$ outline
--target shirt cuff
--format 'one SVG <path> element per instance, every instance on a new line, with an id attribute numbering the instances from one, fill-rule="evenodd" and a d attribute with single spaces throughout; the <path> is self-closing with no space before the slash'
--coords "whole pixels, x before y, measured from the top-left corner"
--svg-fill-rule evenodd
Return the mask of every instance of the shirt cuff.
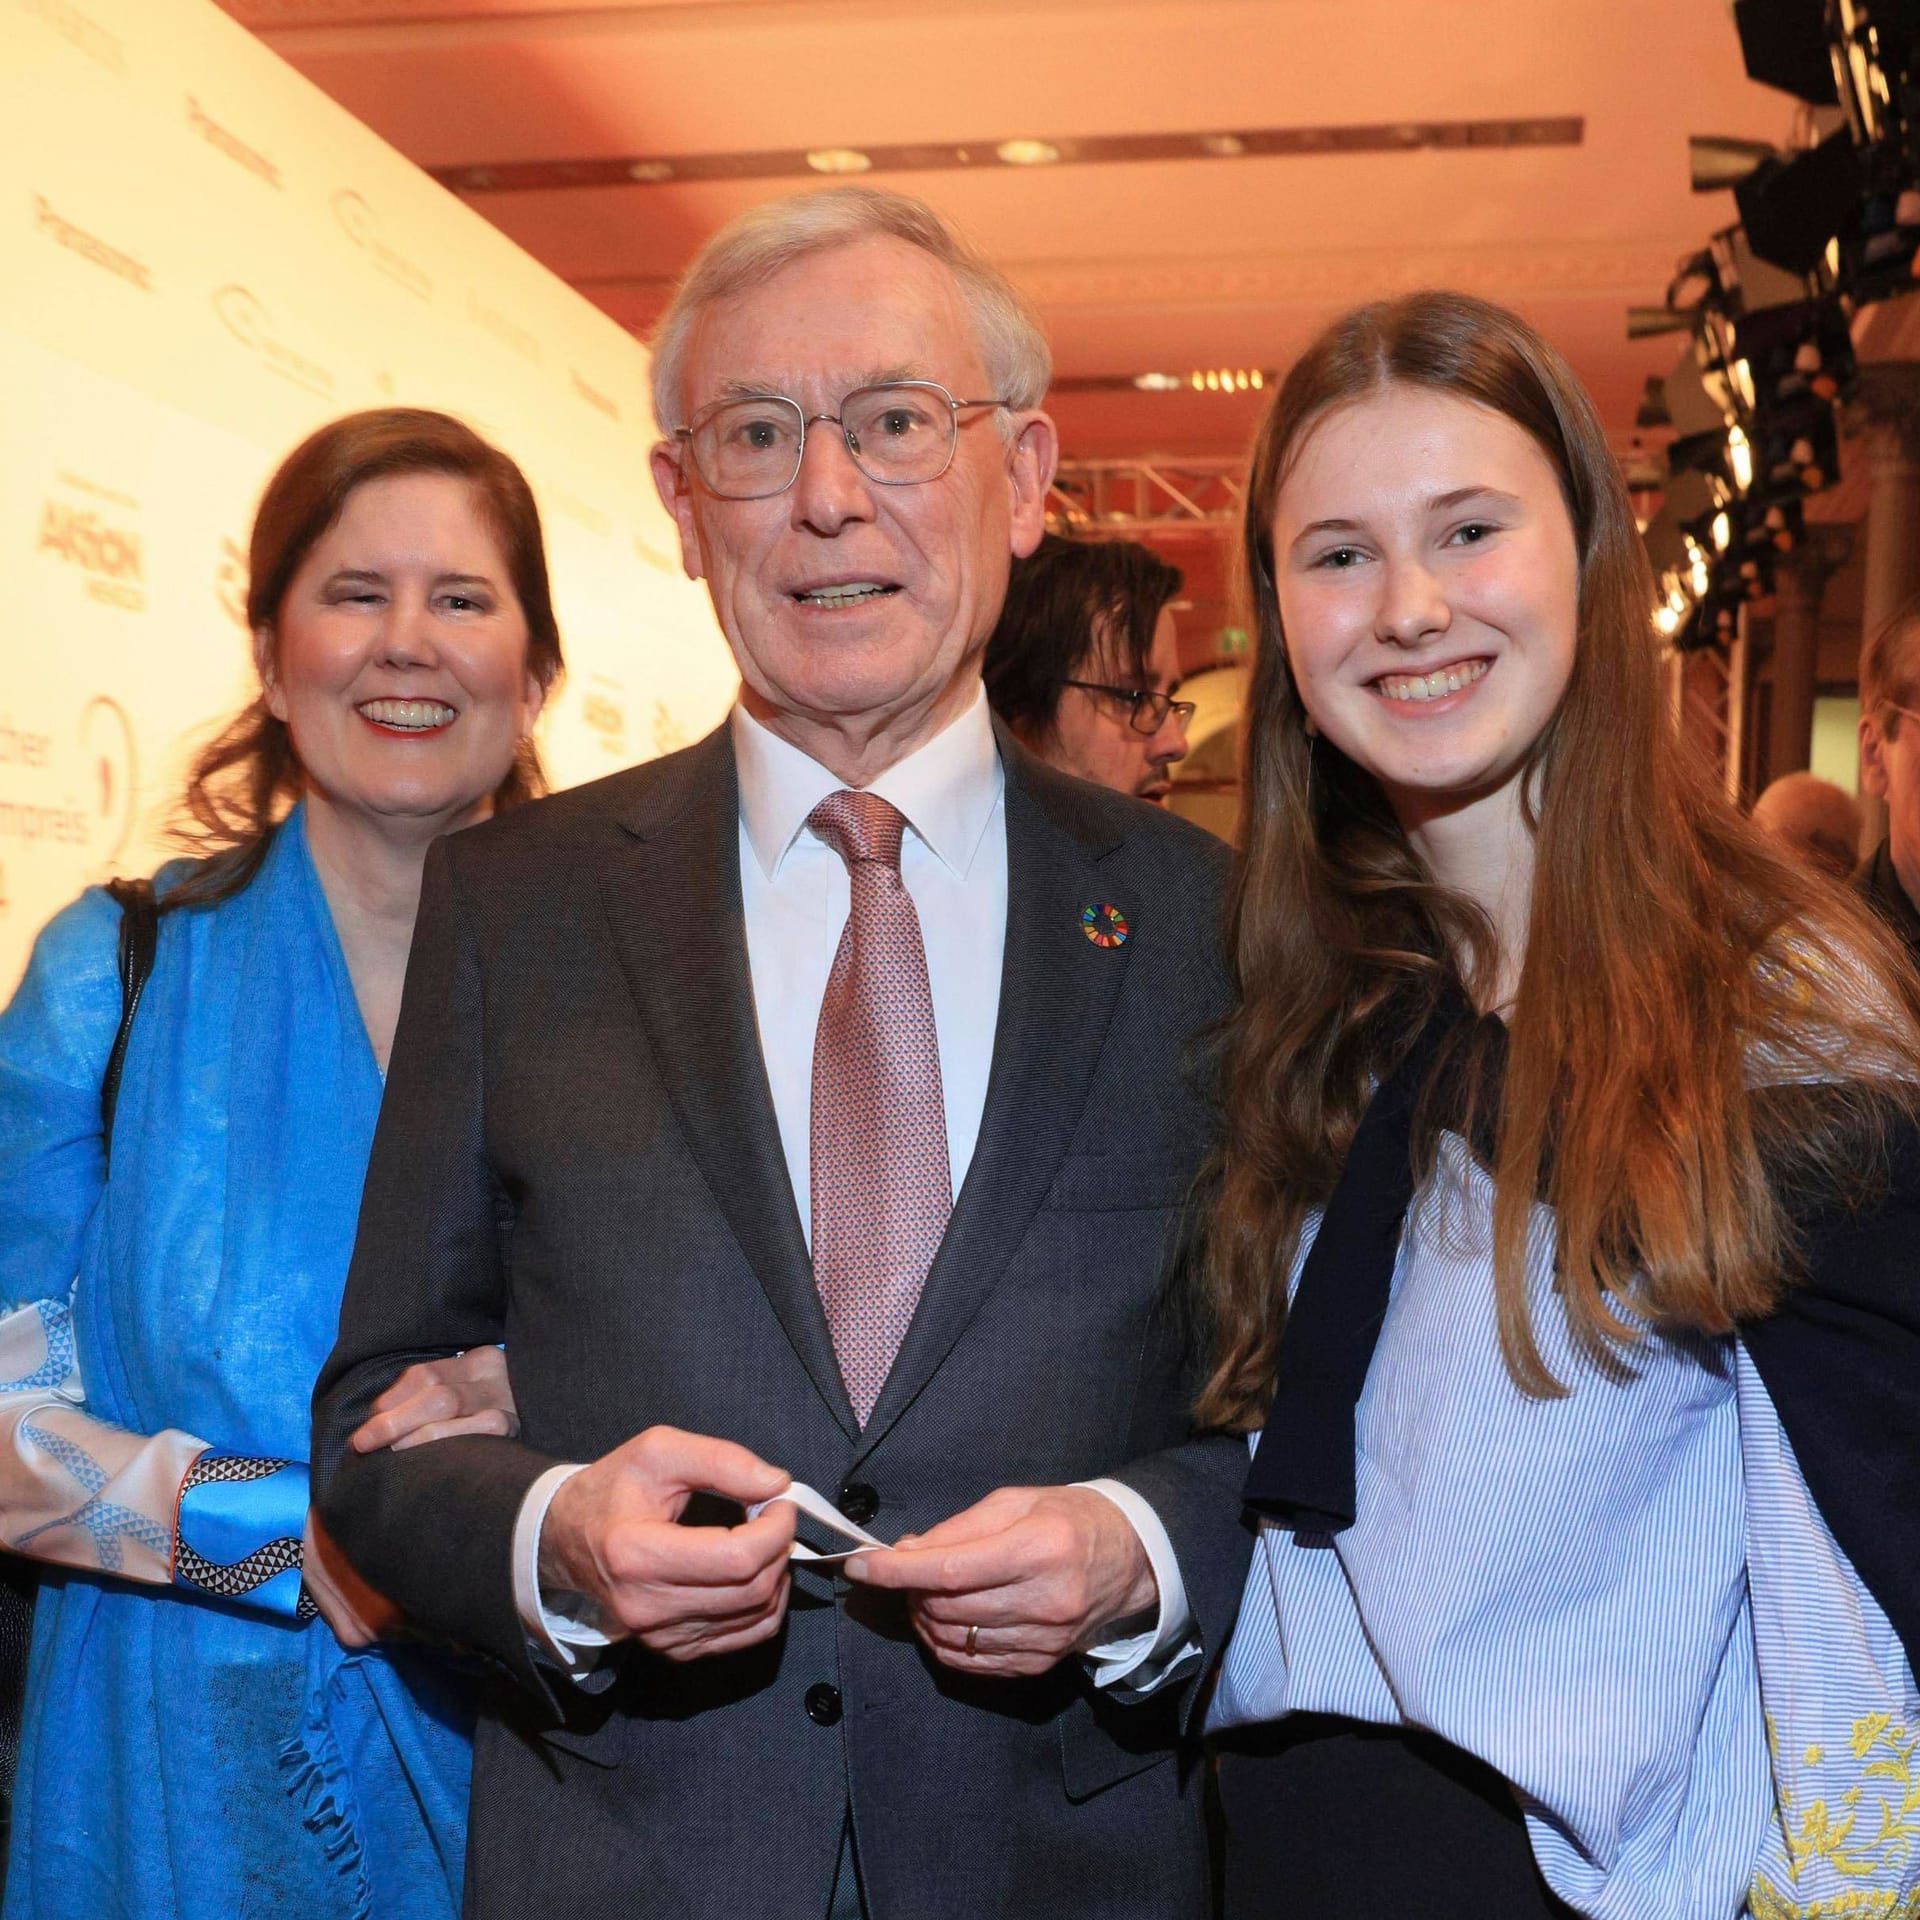
<path id="1" fill-rule="evenodd" d="M 578 1680 L 594 1669 L 599 1652 L 615 1642 L 597 1623 L 596 1609 L 588 1596 L 563 1589 L 543 1595 L 538 1573 L 541 1535 L 547 1511 L 561 1484 L 583 1469 L 584 1463 L 564 1463 L 546 1470 L 529 1486 L 517 1516 L 512 1545 L 513 1587 L 516 1609 L 533 1651 Z"/>
<path id="2" fill-rule="evenodd" d="M 1124 1685 L 1128 1692 L 1147 1693 L 1161 1685 L 1200 1651 L 1193 1633 L 1193 1616 L 1170 1537 L 1153 1507 L 1134 1489 L 1118 1481 L 1104 1478 L 1074 1483 L 1100 1493 L 1116 1505 L 1136 1532 L 1155 1576 L 1159 1594 L 1158 1618 L 1152 1629 L 1089 1648 L 1083 1656 L 1095 1685 L 1106 1690 Z"/>

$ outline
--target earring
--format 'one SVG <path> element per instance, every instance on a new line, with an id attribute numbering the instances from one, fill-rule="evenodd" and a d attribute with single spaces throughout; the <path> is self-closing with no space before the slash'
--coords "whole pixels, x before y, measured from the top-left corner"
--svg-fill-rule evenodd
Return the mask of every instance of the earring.
<path id="1" fill-rule="evenodd" d="M 1306 737 L 1310 740 L 1319 736 L 1320 730 L 1311 713 L 1304 713 L 1303 730 Z"/>

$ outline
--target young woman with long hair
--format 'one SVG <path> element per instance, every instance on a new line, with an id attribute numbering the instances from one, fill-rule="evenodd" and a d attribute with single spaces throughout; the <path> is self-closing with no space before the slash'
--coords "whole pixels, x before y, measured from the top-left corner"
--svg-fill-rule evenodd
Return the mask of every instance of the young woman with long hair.
<path id="1" fill-rule="evenodd" d="M 1360 309 L 1329 328 L 1287 375 L 1257 440 L 1246 504 L 1246 565 L 1257 637 L 1232 950 L 1243 1000 L 1224 1039 L 1225 1136 L 1197 1276 L 1215 1356 L 1202 1411 L 1259 1438 L 1247 1488 L 1261 1540 L 1216 1697 L 1232 1916 L 1581 1914 L 1611 1920 L 1810 1914 L 1852 1894 L 1905 1914 L 1920 1870 L 1920 1722 L 1909 1652 L 1920 1638 L 1920 997 L 1893 948 L 1845 890 L 1795 866 L 1733 812 L 1672 729 L 1650 617 L 1655 595 L 1626 494 L 1591 404 L 1556 352 L 1511 313 L 1439 292 Z"/>

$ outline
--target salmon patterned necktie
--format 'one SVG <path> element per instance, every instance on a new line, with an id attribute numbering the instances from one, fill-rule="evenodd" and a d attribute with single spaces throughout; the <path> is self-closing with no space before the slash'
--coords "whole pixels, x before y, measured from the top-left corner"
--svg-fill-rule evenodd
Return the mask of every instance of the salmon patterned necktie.
<path id="1" fill-rule="evenodd" d="M 948 1223 L 952 1193 L 937 1037 L 920 924 L 899 872 L 904 817 L 883 798 L 845 789 L 828 796 L 809 815 L 809 826 L 847 862 L 851 906 L 823 998 L 813 1057 L 810 1172 L 813 1269 L 844 1383 L 863 1429 L 881 1393 Z"/>

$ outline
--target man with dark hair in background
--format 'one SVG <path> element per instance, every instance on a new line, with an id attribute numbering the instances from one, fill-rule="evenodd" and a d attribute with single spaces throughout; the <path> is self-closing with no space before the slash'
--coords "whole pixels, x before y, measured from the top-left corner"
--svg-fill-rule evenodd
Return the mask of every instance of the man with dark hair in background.
<path id="1" fill-rule="evenodd" d="M 1856 883 L 1920 961 L 1920 610 L 1910 608 L 1879 632 L 1868 645 L 1861 660 L 1859 733 L 1862 790 L 1886 801 L 1888 835 L 1863 866 Z"/>
<path id="2" fill-rule="evenodd" d="M 1186 726 L 1194 705 L 1173 699 L 1181 679 L 1173 618 L 1168 605 L 1183 584 L 1181 571 L 1145 547 L 1130 541 L 1082 542 L 1048 534 L 1030 556 L 1013 563 L 1005 602 L 982 668 L 990 706 L 1026 746 L 1056 768 L 1113 790 L 1163 803 L 1171 787 L 1171 769 L 1187 752 Z"/>

